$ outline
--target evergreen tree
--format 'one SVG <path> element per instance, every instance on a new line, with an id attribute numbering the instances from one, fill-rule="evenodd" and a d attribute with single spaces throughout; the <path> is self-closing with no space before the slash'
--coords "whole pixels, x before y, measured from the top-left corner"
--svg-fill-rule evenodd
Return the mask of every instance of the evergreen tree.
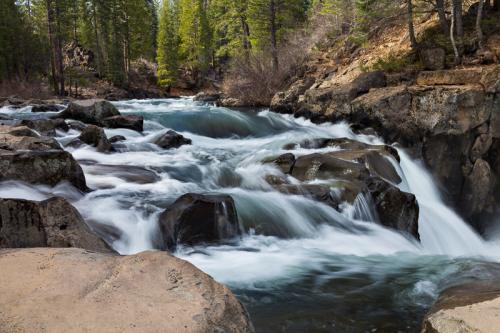
<path id="1" fill-rule="evenodd" d="M 308 5 L 308 1 L 300 0 L 249 0 L 248 5 L 248 14 L 252 43 L 257 49 L 264 50 L 270 50 L 272 56 L 274 69 L 277 70 L 279 66 L 278 59 L 278 48 L 288 32 L 301 26 L 306 18 Z"/>
<path id="2" fill-rule="evenodd" d="M 159 85 L 166 87 L 171 86 L 176 80 L 178 75 L 179 61 L 179 47 L 180 43 L 179 32 L 179 8 L 177 0 L 164 0 L 160 10 L 159 20 L 158 39 L 157 43 L 158 47 L 157 53 L 158 71 L 157 75 Z"/>

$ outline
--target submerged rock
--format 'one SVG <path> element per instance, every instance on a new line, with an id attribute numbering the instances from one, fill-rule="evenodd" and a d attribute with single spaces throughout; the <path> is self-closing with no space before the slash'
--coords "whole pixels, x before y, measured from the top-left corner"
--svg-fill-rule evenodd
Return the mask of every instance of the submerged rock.
<path id="1" fill-rule="evenodd" d="M 69 202 L 62 198 L 53 198 L 40 202 L 18 199 L 0 199 L 0 248 L 20 248 L 43 247 L 75 247 L 98 252 L 111 252 L 110 248 L 98 237 L 91 232 L 78 212 Z"/>
<path id="2" fill-rule="evenodd" d="M 140 184 L 144 184 L 153 183 L 159 181 L 161 178 L 154 172 L 138 166 L 120 165 L 92 164 L 82 166 L 87 174 L 96 175 L 104 175 L 116 177 L 122 179 L 126 181 Z"/>
<path id="3" fill-rule="evenodd" d="M 178 244 L 193 245 L 218 242 L 236 237 L 240 235 L 241 231 L 234 201 L 231 196 L 222 194 L 186 194 L 181 197 L 160 215 L 159 222 L 161 234 L 160 248 L 164 250 L 167 249 L 174 249 Z"/>
<path id="4" fill-rule="evenodd" d="M 182 146 L 183 145 L 190 145 L 192 142 L 192 140 L 184 137 L 184 136 L 172 130 L 169 130 L 164 134 L 160 137 L 154 141 L 154 143 L 162 148 L 167 149 L 178 148 Z"/>
<path id="5" fill-rule="evenodd" d="M 3 332 L 107 332 L 111 333 L 148 332 L 221 332 L 250 333 L 254 331 L 246 310 L 228 288 L 216 282 L 209 276 L 185 261 L 176 258 L 164 252 L 149 252 L 128 256 L 121 256 L 88 252 L 80 249 L 27 249 L 23 250 L 0 250 L 0 296 L 0 320 Z"/>

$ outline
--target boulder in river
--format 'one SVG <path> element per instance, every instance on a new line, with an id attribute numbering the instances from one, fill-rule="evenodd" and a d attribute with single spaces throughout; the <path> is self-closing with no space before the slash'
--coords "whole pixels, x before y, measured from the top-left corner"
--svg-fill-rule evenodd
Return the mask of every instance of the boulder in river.
<path id="1" fill-rule="evenodd" d="M 222 194 L 185 194 L 178 199 L 166 210 L 160 215 L 159 222 L 161 234 L 160 249 L 175 249 L 177 244 L 194 245 L 218 242 L 236 237 L 241 234 L 241 230 L 234 201 L 231 196 Z"/>
<path id="2" fill-rule="evenodd" d="M 71 102 L 67 108 L 67 109 L 58 114 L 57 117 L 65 119 L 71 119 L 81 121 L 88 124 L 98 125 L 102 125 L 103 119 L 116 116 L 120 116 L 120 113 L 115 106 L 111 103 L 107 101 L 103 100 L 84 100 L 80 101 Z"/>
<path id="3" fill-rule="evenodd" d="M 101 124 L 105 127 L 110 128 L 123 128 L 141 132 L 143 131 L 143 127 L 144 119 L 142 116 L 129 115 L 125 116 L 121 115 L 109 117 L 101 120 Z"/>
<path id="4" fill-rule="evenodd" d="M 397 230 L 413 237 L 419 240 L 418 226 L 419 208 L 415 195 L 401 191 L 396 187 L 379 178 L 371 177 L 366 182 L 367 191 L 371 195 L 380 223 L 387 227 Z"/>
<path id="5" fill-rule="evenodd" d="M 69 129 L 69 127 L 64 120 L 65 119 L 57 118 L 55 119 L 27 119 L 20 121 L 20 125 L 26 126 L 37 131 L 42 135 L 51 136 L 55 136 L 57 129 L 67 132 Z"/>
<path id="6" fill-rule="evenodd" d="M 169 130 L 164 134 L 160 137 L 154 141 L 154 143 L 162 148 L 167 149 L 178 148 L 182 146 L 183 145 L 190 145 L 192 142 L 192 140 L 184 137 L 184 136 L 172 130 Z"/>
<path id="7" fill-rule="evenodd" d="M 125 256 L 89 252 L 81 249 L 16 249 L 0 250 L 0 313 L 1 332 L 65 332 L 69 333 L 88 332 L 126 333 L 139 332 L 221 332 L 250 333 L 254 331 L 247 312 L 230 290 L 189 263 L 164 252 L 146 252 L 135 255 Z"/>
<path id="8" fill-rule="evenodd" d="M 121 135 L 116 135 L 114 136 L 110 138 L 109 137 L 109 142 L 112 143 L 116 143 L 121 141 L 125 141 L 126 139 L 127 138 Z"/>
<path id="9" fill-rule="evenodd" d="M 0 181 L 9 180 L 17 180 L 26 182 L 32 184 L 42 184 L 54 186 L 63 181 L 67 181 L 81 191 L 88 191 L 84 174 L 80 166 L 69 152 L 61 150 L 47 150 L 45 151 L 34 151 L 4 152 L 0 151 Z"/>
<path id="10" fill-rule="evenodd" d="M 353 162 L 334 157 L 328 154 L 316 153 L 299 157 L 295 162 L 291 175 L 301 181 L 310 181 L 316 179 L 343 179 L 348 180 L 359 179 L 363 179 L 367 177 L 369 173 L 365 166 L 358 163 Z"/>
<path id="11" fill-rule="evenodd" d="M 75 247 L 98 252 L 111 252 L 110 248 L 98 237 L 91 232 L 78 212 L 69 202 L 62 198 L 55 197 L 41 202 L 30 201 L 19 199 L 0 199 L 0 248 L 20 248 L 43 247 Z"/>
<path id="12" fill-rule="evenodd" d="M 63 181 L 67 181 L 77 188 L 83 191 L 88 190 L 82 169 L 70 153 L 63 150 L 55 139 L 41 136 L 26 127 L 18 127 L 0 126 L 0 181 L 9 180 L 17 180 L 27 182 L 33 184 L 43 184 L 54 186 Z"/>
<path id="13" fill-rule="evenodd" d="M 61 110 L 61 106 L 56 104 L 36 104 L 38 105 L 33 105 L 31 111 L 35 113 L 48 112 L 57 112 Z"/>
<path id="14" fill-rule="evenodd" d="M 85 173 L 93 175 L 104 175 L 111 176 L 119 178 L 129 182 L 141 184 L 145 184 L 157 182 L 161 179 L 155 172 L 138 166 L 122 165 L 93 164 L 82 164 L 84 169 Z"/>
<path id="15" fill-rule="evenodd" d="M 112 150 L 112 146 L 107 137 L 104 130 L 97 126 L 93 125 L 89 125 L 83 130 L 81 134 L 78 138 L 80 141 L 92 146 L 96 147 L 99 152 L 108 152 Z"/>

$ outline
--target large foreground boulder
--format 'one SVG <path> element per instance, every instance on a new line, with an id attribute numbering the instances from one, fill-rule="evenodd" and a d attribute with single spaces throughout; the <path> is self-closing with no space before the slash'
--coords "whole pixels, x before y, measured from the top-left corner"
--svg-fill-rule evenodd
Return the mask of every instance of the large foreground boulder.
<path id="1" fill-rule="evenodd" d="M 234 201 L 231 196 L 222 194 L 186 194 L 182 196 L 165 211 L 160 215 L 159 222 L 161 234 L 159 247 L 162 249 L 174 249 L 178 244 L 193 245 L 208 243 L 212 243 L 229 239 L 239 236 L 241 231 Z"/>
<path id="2" fill-rule="evenodd" d="M 65 119 L 71 119 L 81 121 L 85 123 L 96 125 L 102 125 L 102 121 L 106 118 L 117 116 L 120 116 L 120 113 L 114 105 L 107 101 L 103 100 L 84 100 L 80 101 L 71 102 L 67 108 L 67 109 L 58 114 L 57 117 Z"/>
<path id="3" fill-rule="evenodd" d="M 442 293 L 436 303 L 424 319 L 422 333 L 497 333 L 500 326 L 500 318 L 499 314 L 500 302 L 500 284 L 491 282 L 476 282 L 449 288 Z"/>
<path id="4" fill-rule="evenodd" d="M 131 256 L 121 256 L 93 253 L 78 249 L 27 249 L 23 250 L 0 250 L 0 317 L 1 331 L 6 333 L 51 332 L 106 332 L 110 333 L 135 332 L 191 332 L 195 333 L 212 332 L 254 332 L 253 328 L 246 311 L 230 290 L 193 266 L 164 252 L 147 252 Z"/>
<path id="5" fill-rule="evenodd" d="M 75 247 L 100 252 L 111 252 L 108 246 L 98 237 L 91 232 L 78 212 L 71 204 L 64 199 L 55 197 L 41 202 L 30 201 L 19 199 L 0 199 L 0 248 L 61 247 Z"/>

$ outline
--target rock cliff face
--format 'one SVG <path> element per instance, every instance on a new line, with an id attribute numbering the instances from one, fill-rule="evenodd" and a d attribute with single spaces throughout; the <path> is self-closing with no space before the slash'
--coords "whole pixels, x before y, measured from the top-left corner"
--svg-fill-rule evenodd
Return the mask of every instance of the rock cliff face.
<path id="1" fill-rule="evenodd" d="M 80 249 L 18 249 L 14 250 L 0 250 L 0 323 L 0 331 L 5 332 L 197 332 L 253 332 L 253 328 L 245 309 L 229 290 L 190 264 L 163 252 L 148 252 L 126 257 L 88 252 Z"/>
<path id="2" fill-rule="evenodd" d="M 271 109 L 277 112 L 291 113 L 308 118 L 316 122 L 347 120 L 357 128 L 373 128 L 390 143 L 399 142 L 418 153 L 422 158 L 440 184 L 449 201 L 480 231 L 486 227 L 481 221 L 500 210 L 500 188 L 497 179 L 500 174 L 500 65 L 487 66 L 453 70 L 442 70 L 419 73 L 411 85 L 381 72 L 362 73 L 353 80 L 316 78 L 313 84 L 309 77 L 298 80 L 287 91 L 277 94 L 272 102 Z"/>

